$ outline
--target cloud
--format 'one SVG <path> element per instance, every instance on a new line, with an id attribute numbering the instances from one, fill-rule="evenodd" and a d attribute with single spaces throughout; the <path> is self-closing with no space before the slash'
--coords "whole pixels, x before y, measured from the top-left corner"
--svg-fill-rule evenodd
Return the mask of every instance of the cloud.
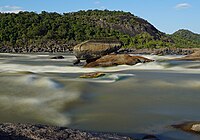
<path id="1" fill-rule="evenodd" d="M 6 5 L 8 6 L 4 6 L 0 7 L 0 12 L 5 13 L 19 13 L 21 11 L 25 11 L 20 7 L 16 6 L 12 6 Z"/>
<path id="2" fill-rule="evenodd" d="M 191 5 L 187 3 L 180 3 L 176 5 L 175 8 L 178 9 L 186 9 L 191 7 Z"/>
<path id="3" fill-rule="evenodd" d="M 97 0 L 93 3 L 99 6 L 98 7 L 97 9 L 102 9 L 102 10 L 106 9 L 106 7 L 102 5 L 101 1 L 99 0 Z"/>
<path id="4" fill-rule="evenodd" d="M 96 3 L 97 5 L 101 3 L 100 1 L 95 1 L 95 5 Z"/>

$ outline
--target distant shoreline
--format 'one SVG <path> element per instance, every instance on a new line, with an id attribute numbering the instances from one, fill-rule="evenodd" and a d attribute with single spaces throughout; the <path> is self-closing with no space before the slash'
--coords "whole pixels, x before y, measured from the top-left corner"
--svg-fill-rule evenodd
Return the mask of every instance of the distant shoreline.
<path id="1" fill-rule="evenodd" d="M 135 54 L 158 55 L 188 55 L 193 53 L 194 51 L 198 49 L 199 48 L 161 48 L 157 49 L 151 48 L 144 48 L 140 49 L 132 48 L 122 48 L 116 53 L 123 54 Z M 55 48 L 47 48 L 33 49 L 19 48 L 12 48 L 12 49 L 9 47 L 3 47 L 0 49 L 0 53 L 14 53 L 18 54 L 31 53 L 68 53 L 72 54 L 73 53 L 73 49 L 71 48 L 65 47 L 67 48 L 59 48 L 61 49 Z"/>

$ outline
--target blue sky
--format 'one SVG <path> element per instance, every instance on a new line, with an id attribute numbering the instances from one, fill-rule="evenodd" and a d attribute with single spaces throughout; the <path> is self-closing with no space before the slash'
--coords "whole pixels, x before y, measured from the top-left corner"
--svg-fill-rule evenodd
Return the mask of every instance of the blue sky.
<path id="1" fill-rule="evenodd" d="M 137 16 L 141 17 L 147 20 L 157 28 L 162 31 L 166 33 L 172 33 L 179 29 L 188 29 L 196 33 L 200 33 L 200 0 L 0 0 L 0 12 L 15 12 L 22 11 L 32 11 L 40 13 L 41 11 L 56 12 L 60 13 L 67 12 L 73 12 L 81 10 L 96 9 L 100 9 L 105 10 L 103 9 L 114 10 L 121 10 L 130 12 Z"/>

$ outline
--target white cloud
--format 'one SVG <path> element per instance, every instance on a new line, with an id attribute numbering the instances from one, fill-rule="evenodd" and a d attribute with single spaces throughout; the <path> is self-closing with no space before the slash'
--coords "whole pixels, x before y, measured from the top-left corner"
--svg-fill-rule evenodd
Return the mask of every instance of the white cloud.
<path id="1" fill-rule="evenodd" d="M 97 5 L 101 3 L 100 1 L 95 1 L 95 5 L 96 3 Z"/>
<path id="2" fill-rule="evenodd" d="M 93 3 L 99 6 L 98 7 L 97 9 L 102 9 L 102 10 L 106 9 L 106 7 L 102 5 L 101 0 L 97 0 Z"/>
<path id="3" fill-rule="evenodd" d="M 4 6 L 0 7 L 0 12 L 5 13 L 19 13 L 21 11 L 25 11 L 20 7 L 16 6 L 12 6 L 6 5 L 8 6 Z"/>
<path id="4" fill-rule="evenodd" d="M 180 3 L 176 5 L 175 8 L 178 9 L 183 9 L 190 8 L 192 6 L 190 4 L 186 3 Z"/>

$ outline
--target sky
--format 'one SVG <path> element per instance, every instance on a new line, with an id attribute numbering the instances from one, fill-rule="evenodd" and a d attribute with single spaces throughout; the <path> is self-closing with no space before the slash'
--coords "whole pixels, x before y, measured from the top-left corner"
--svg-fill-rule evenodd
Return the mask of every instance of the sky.
<path id="1" fill-rule="evenodd" d="M 146 19 L 158 29 L 163 32 L 170 34 L 180 29 L 187 29 L 200 34 L 200 0 L 0 0 L 0 12 L 12 12 L 17 13 L 20 11 L 31 11 L 39 13 L 42 11 L 55 12 L 62 13 L 71 12 L 75 12 L 81 10 L 97 9 L 104 10 L 106 9 L 111 10 L 117 10 L 129 12 L 139 17 Z"/>

